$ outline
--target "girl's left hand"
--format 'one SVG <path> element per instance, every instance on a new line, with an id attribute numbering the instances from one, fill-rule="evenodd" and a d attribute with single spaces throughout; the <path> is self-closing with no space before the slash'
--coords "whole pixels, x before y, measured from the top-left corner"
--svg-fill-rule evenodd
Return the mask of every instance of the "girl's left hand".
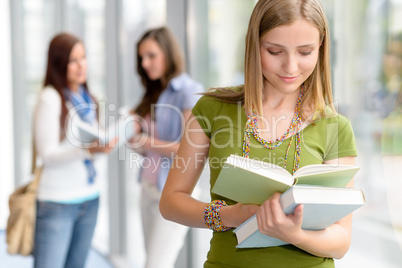
<path id="1" fill-rule="evenodd" d="M 261 233 L 277 238 L 283 241 L 291 244 L 295 244 L 300 243 L 303 231 L 301 228 L 303 219 L 303 205 L 298 205 L 295 210 L 294 214 L 288 215 L 284 214 L 281 207 L 280 202 L 279 204 L 280 193 L 275 193 L 272 197 L 265 201 L 259 208 L 257 212 L 257 221 L 259 229 Z"/>

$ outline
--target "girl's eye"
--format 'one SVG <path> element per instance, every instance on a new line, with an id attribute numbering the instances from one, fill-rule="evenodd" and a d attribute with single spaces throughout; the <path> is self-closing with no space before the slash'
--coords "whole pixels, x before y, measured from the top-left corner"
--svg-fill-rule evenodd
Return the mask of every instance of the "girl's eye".
<path id="1" fill-rule="evenodd" d="M 301 55 L 306 56 L 313 54 L 312 53 L 312 51 L 308 51 L 306 52 L 300 52 Z"/>
<path id="2" fill-rule="evenodd" d="M 152 59 L 156 57 L 156 54 L 152 53 L 150 53 L 147 55 L 149 59 Z"/>
<path id="3" fill-rule="evenodd" d="M 276 56 L 280 54 L 282 52 L 280 51 L 274 51 L 268 50 L 268 52 L 272 55 Z"/>
<path id="4" fill-rule="evenodd" d="M 86 57 L 84 56 L 80 58 L 75 58 L 69 59 L 68 63 L 70 64 L 74 64 L 80 62 L 82 62 L 86 60 Z"/>

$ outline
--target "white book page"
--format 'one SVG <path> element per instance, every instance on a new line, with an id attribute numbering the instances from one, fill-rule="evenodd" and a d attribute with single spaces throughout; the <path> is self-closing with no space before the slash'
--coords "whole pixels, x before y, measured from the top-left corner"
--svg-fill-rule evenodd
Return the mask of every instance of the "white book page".
<path id="1" fill-rule="evenodd" d="M 79 132 L 79 136 L 78 140 L 83 143 L 89 143 L 94 141 L 98 139 L 101 144 L 106 144 L 116 137 L 120 138 L 119 139 L 118 144 L 121 145 L 130 140 L 135 134 L 134 125 L 134 121 L 130 118 L 125 118 L 121 117 L 116 121 L 110 124 L 108 129 L 106 130 L 99 126 L 100 125 L 93 126 L 81 120 L 77 120 L 77 124 Z"/>
<path id="2" fill-rule="evenodd" d="M 294 180 L 291 174 L 285 169 L 279 166 L 270 163 L 257 160 L 243 157 L 235 155 L 231 155 L 231 156 L 227 158 L 227 162 L 232 165 L 247 170 L 265 177 L 268 177 L 284 183 L 288 185 L 293 185 Z"/>
<path id="3" fill-rule="evenodd" d="M 314 165 L 309 165 L 302 167 L 293 174 L 293 177 L 299 177 L 305 175 L 315 174 L 320 173 L 324 173 L 342 170 L 353 168 L 353 166 L 351 165 L 338 165 L 320 164 L 312 164 Z"/>
<path id="4" fill-rule="evenodd" d="M 78 134 L 74 133 L 74 137 L 78 142 L 85 143 L 90 143 L 98 139 L 103 141 L 105 133 L 103 129 L 98 125 L 94 126 L 81 120 L 75 120 L 75 123 L 78 129 Z"/>
<path id="5" fill-rule="evenodd" d="M 296 203 L 323 204 L 361 204 L 365 203 L 365 199 L 363 193 L 360 189 L 352 188 L 343 188 L 323 187 L 315 186 L 297 185 L 284 194 L 285 201 L 287 194 L 292 195 L 292 191 L 295 199 Z M 291 199 L 287 202 L 292 201 Z"/>
<path id="6" fill-rule="evenodd" d="M 129 141 L 135 135 L 134 120 L 134 116 L 127 117 L 121 116 L 120 115 L 118 120 L 110 124 L 108 128 L 105 132 L 105 143 L 109 142 L 117 136 L 119 140 L 117 144 L 122 145 Z"/>

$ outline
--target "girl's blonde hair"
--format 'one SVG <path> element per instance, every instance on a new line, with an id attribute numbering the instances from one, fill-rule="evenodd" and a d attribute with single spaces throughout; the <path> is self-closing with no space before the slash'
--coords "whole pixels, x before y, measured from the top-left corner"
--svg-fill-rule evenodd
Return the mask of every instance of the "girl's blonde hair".
<path id="1" fill-rule="evenodd" d="M 312 23 L 319 30 L 321 44 L 319 52 L 319 58 L 316 66 L 313 72 L 304 83 L 306 90 L 302 101 L 302 118 L 306 119 L 307 115 L 303 114 L 307 104 L 310 111 L 316 111 L 323 116 L 327 104 L 334 112 L 332 93 L 330 65 L 330 39 L 327 19 L 322 5 L 319 0 L 259 0 L 253 10 L 250 20 L 246 37 L 245 62 L 245 84 L 240 90 L 230 92 L 228 89 L 218 89 L 205 95 L 217 97 L 225 101 L 233 102 L 242 101 L 246 111 L 250 111 L 253 105 L 258 114 L 262 115 L 263 83 L 263 76 L 261 66 L 260 47 L 260 41 L 267 32 L 276 27 L 290 24 L 299 19 L 303 19 Z"/>

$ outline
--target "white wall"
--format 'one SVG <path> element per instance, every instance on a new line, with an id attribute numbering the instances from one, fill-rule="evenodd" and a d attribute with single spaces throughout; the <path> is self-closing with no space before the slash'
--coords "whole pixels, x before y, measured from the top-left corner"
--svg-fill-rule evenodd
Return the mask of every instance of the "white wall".
<path id="1" fill-rule="evenodd" d="M 10 18 L 10 13 L 9 0 L 0 0 L 0 34 L 1 38 L 0 47 L 0 66 L 1 88 L 1 96 L 2 102 L 0 106 L 1 125 L 0 138 L 0 184 L 0 229 L 4 229 L 6 226 L 6 222 L 8 214 L 8 196 L 14 187 L 14 165 L 13 142 L 13 138 L 12 95 L 11 53 Z"/>

